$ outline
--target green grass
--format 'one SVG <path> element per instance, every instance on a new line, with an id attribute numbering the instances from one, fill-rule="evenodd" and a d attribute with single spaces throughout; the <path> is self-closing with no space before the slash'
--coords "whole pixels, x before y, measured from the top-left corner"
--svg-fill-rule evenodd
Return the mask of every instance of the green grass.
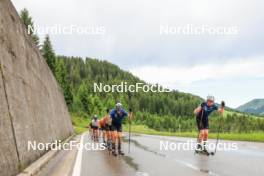
<path id="1" fill-rule="evenodd" d="M 75 134 L 80 134 L 88 130 L 87 126 L 89 125 L 90 119 L 85 118 L 81 117 L 79 117 L 79 116 L 75 114 L 71 114 L 71 118 Z"/>
<path id="2" fill-rule="evenodd" d="M 250 114 L 239 112 L 225 110 L 224 115 L 224 116 L 237 114 L 238 115 L 249 115 L 250 117 L 257 118 L 264 118 L 261 116 Z"/>
<path id="3" fill-rule="evenodd" d="M 190 137 L 196 138 L 197 137 L 197 133 L 196 131 L 190 132 L 180 132 L 182 133 L 176 132 L 171 132 L 159 131 L 152 129 L 149 128 L 143 125 L 132 125 L 131 131 L 134 133 L 141 134 L 157 135 L 166 136 Z M 220 139 L 228 140 L 247 141 L 264 142 L 264 133 L 262 132 L 256 132 L 252 133 L 220 133 Z M 86 131 L 87 131 L 87 127 L 90 121 L 90 119 L 84 118 L 79 116 L 75 114 L 71 114 L 72 123 L 76 134 L 80 134 Z M 217 137 L 217 133 L 209 133 L 209 138 L 215 138 Z M 124 125 L 124 131 L 128 131 L 128 125 Z"/>
<path id="4" fill-rule="evenodd" d="M 133 133 L 140 134 L 158 135 L 165 136 L 170 136 L 187 137 L 191 137 L 196 138 L 197 136 L 197 132 L 180 132 L 182 133 L 176 132 L 169 132 L 157 131 L 153 129 L 151 129 L 143 125 L 132 125 L 131 130 Z M 220 139 L 228 140 L 245 141 L 264 142 L 264 133 L 259 132 L 256 132 L 252 133 L 220 133 L 219 138 L 220 136 Z M 214 133 L 209 133 L 209 138 L 216 138 L 218 134 Z M 125 125 L 124 127 L 124 131 L 128 132 L 128 125 Z"/>

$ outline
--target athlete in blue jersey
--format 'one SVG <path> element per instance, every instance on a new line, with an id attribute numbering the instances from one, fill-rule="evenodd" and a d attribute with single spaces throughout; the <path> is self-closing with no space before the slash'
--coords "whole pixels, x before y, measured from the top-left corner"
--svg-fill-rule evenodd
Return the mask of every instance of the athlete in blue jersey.
<path id="1" fill-rule="evenodd" d="M 128 115 L 129 120 L 131 120 L 130 118 L 131 116 L 123 109 L 122 108 L 122 104 L 118 102 L 116 105 L 116 108 L 112 110 L 111 111 L 109 115 L 111 119 L 112 123 L 111 122 L 112 140 L 112 154 L 115 156 L 117 156 L 116 147 L 116 142 L 118 142 L 118 154 L 123 155 L 125 155 L 124 154 L 121 149 L 121 145 L 122 127 L 122 123 L 123 119 L 127 117 Z"/>
<path id="2" fill-rule="evenodd" d="M 197 129 L 198 127 L 199 133 L 197 149 L 202 149 L 205 151 L 207 151 L 205 145 L 206 147 L 208 136 L 209 122 L 208 120 L 209 116 L 213 111 L 217 111 L 222 114 L 223 114 L 224 110 L 224 106 L 223 106 L 219 108 L 218 107 L 215 103 L 214 101 L 214 97 L 212 96 L 208 96 L 206 102 L 203 102 L 199 107 L 194 110 L 194 112 L 196 115 Z"/>

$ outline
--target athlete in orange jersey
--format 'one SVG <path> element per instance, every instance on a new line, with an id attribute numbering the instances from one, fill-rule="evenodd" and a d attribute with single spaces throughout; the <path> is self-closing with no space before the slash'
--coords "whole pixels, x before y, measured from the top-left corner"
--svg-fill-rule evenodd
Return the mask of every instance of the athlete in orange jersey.
<path id="1" fill-rule="evenodd" d="M 110 138 L 111 139 L 110 131 L 111 125 L 111 120 L 109 116 L 109 109 L 107 109 L 106 112 L 107 114 L 99 120 L 99 128 L 102 134 L 103 141 L 106 145 L 106 140 L 107 142 Z"/>

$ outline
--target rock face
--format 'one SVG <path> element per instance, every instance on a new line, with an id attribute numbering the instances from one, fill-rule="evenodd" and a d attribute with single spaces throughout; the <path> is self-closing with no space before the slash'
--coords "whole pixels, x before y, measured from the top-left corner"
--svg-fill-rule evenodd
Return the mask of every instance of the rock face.
<path id="1" fill-rule="evenodd" d="M 10 0 L 0 0 L 0 144 L 0 176 L 5 176 L 14 175 L 44 154 L 47 151 L 35 150 L 28 150 L 28 142 L 45 143 L 53 142 L 56 140 L 62 140 L 71 135 L 73 131 L 67 107 L 60 89 L 47 64 L 34 44 L 32 39 L 26 34 L 26 30 Z"/>

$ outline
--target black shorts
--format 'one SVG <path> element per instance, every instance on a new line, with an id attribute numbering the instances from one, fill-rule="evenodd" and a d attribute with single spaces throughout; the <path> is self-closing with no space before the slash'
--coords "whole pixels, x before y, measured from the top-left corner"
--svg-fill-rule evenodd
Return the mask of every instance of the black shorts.
<path id="1" fill-rule="evenodd" d="M 123 132 L 122 131 L 122 124 L 112 124 L 111 127 L 111 131 Z"/>
<path id="2" fill-rule="evenodd" d="M 111 125 L 106 124 L 104 127 L 105 131 L 110 131 L 111 129 Z"/>
<path id="3" fill-rule="evenodd" d="M 106 126 L 104 125 L 105 126 L 101 126 L 100 129 L 101 131 L 105 131 L 106 130 Z"/>
<path id="4" fill-rule="evenodd" d="M 111 127 L 110 125 L 106 124 L 103 126 L 101 126 L 99 130 L 104 131 L 110 131 Z"/>
<path id="5" fill-rule="evenodd" d="M 209 127 L 209 123 L 208 118 L 204 117 L 201 119 L 200 115 L 199 117 L 196 117 L 196 121 L 198 130 L 202 130 L 210 128 Z"/>
<path id="6" fill-rule="evenodd" d="M 98 126 L 92 126 L 90 127 L 94 130 L 98 130 Z"/>

